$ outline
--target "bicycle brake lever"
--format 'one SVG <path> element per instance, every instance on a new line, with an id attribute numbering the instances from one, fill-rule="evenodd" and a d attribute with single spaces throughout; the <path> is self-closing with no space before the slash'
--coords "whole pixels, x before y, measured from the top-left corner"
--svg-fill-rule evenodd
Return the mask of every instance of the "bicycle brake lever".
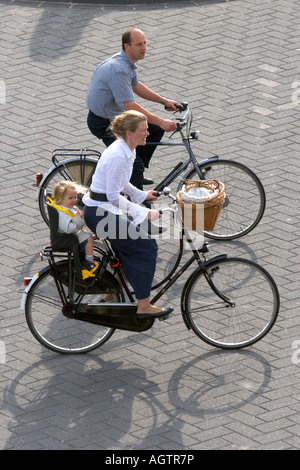
<path id="1" fill-rule="evenodd" d="M 177 128 L 169 137 L 170 140 L 174 134 L 179 131 L 178 125 L 177 124 Z"/>
<path id="2" fill-rule="evenodd" d="M 177 128 L 172 134 L 171 136 L 175 134 L 174 133 L 179 131 L 184 128 L 187 123 L 179 118 L 176 118 L 181 122 L 179 122 L 176 124 Z"/>

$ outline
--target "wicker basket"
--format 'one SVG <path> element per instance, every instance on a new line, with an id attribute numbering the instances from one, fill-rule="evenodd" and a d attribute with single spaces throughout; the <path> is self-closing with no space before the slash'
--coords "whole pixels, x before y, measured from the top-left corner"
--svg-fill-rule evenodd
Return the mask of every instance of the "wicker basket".
<path id="1" fill-rule="evenodd" d="M 212 231 L 214 228 L 225 200 L 225 185 L 222 183 L 215 180 L 182 180 L 185 184 L 182 190 L 177 193 L 176 198 L 177 202 L 180 206 L 182 211 L 182 219 L 184 223 L 184 227 L 190 230 L 195 230 L 200 231 L 200 225 L 203 231 Z M 200 187 L 215 191 L 215 194 L 207 198 L 204 203 L 188 203 L 182 200 L 181 195 L 184 190 L 186 192 L 191 189 L 196 187 Z M 203 209 L 204 211 L 204 225 L 203 222 Z"/>

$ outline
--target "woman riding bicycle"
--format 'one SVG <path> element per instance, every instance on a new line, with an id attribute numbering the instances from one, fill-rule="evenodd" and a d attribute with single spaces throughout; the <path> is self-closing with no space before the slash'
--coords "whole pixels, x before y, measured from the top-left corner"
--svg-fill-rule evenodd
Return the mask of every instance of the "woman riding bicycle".
<path id="1" fill-rule="evenodd" d="M 84 196 L 84 218 L 87 226 L 101 238 L 107 238 L 120 259 L 125 275 L 132 286 L 137 300 L 137 313 L 139 318 L 159 318 L 172 312 L 172 308 L 163 309 L 150 304 L 150 292 L 156 266 L 157 250 L 157 242 L 139 225 L 146 221 L 153 221 L 161 217 L 159 212 L 141 205 L 145 200 L 150 201 L 156 200 L 153 189 L 147 192 L 139 190 L 129 182 L 135 157 L 135 150 L 138 145 L 145 145 L 148 132 L 148 125 L 146 116 L 136 111 L 127 111 L 116 117 L 111 124 L 111 130 L 117 138 L 103 153 L 97 165 L 90 188 L 90 192 Z M 122 194 L 129 196 L 130 200 L 126 199 Z"/>

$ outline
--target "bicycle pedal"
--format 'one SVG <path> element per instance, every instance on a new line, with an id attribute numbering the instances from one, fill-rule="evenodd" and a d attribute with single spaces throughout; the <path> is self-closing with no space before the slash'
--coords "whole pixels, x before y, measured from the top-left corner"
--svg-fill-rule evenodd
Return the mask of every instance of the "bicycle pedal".
<path id="1" fill-rule="evenodd" d="M 82 275 L 83 279 L 86 279 L 90 277 L 95 277 L 95 276 L 94 272 L 98 269 L 99 265 L 96 261 L 95 264 L 95 265 L 92 270 L 89 271 L 88 269 L 84 268 L 82 271 Z"/>
<path id="2" fill-rule="evenodd" d="M 84 280 L 91 277 L 95 277 L 95 273 L 94 275 L 91 271 L 86 270 L 88 269 L 83 269 L 82 272 L 82 277 Z"/>
<path id="3" fill-rule="evenodd" d="M 159 321 L 163 321 L 168 319 L 170 315 L 169 313 L 163 316 L 159 317 Z"/>

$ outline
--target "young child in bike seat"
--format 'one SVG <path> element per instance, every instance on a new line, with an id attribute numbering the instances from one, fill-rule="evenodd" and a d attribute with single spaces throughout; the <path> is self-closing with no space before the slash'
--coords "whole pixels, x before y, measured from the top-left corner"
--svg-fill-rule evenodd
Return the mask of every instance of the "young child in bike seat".
<path id="1" fill-rule="evenodd" d="M 74 233 L 78 238 L 81 248 L 84 248 L 85 253 L 85 257 L 81 264 L 89 271 L 90 276 L 97 268 L 98 264 L 94 262 L 93 252 L 94 242 L 93 236 L 83 230 L 82 229 L 85 224 L 83 217 L 83 214 L 76 205 L 79 192 L 85 192 L 87 189 L 69 181 L 60 181 L 54 188 L 52 196 L 53 202 L 51 205 L 58 211 L 59 215 L 58 231 L 61 233 L 65 233 L 70 234 Z"/>

